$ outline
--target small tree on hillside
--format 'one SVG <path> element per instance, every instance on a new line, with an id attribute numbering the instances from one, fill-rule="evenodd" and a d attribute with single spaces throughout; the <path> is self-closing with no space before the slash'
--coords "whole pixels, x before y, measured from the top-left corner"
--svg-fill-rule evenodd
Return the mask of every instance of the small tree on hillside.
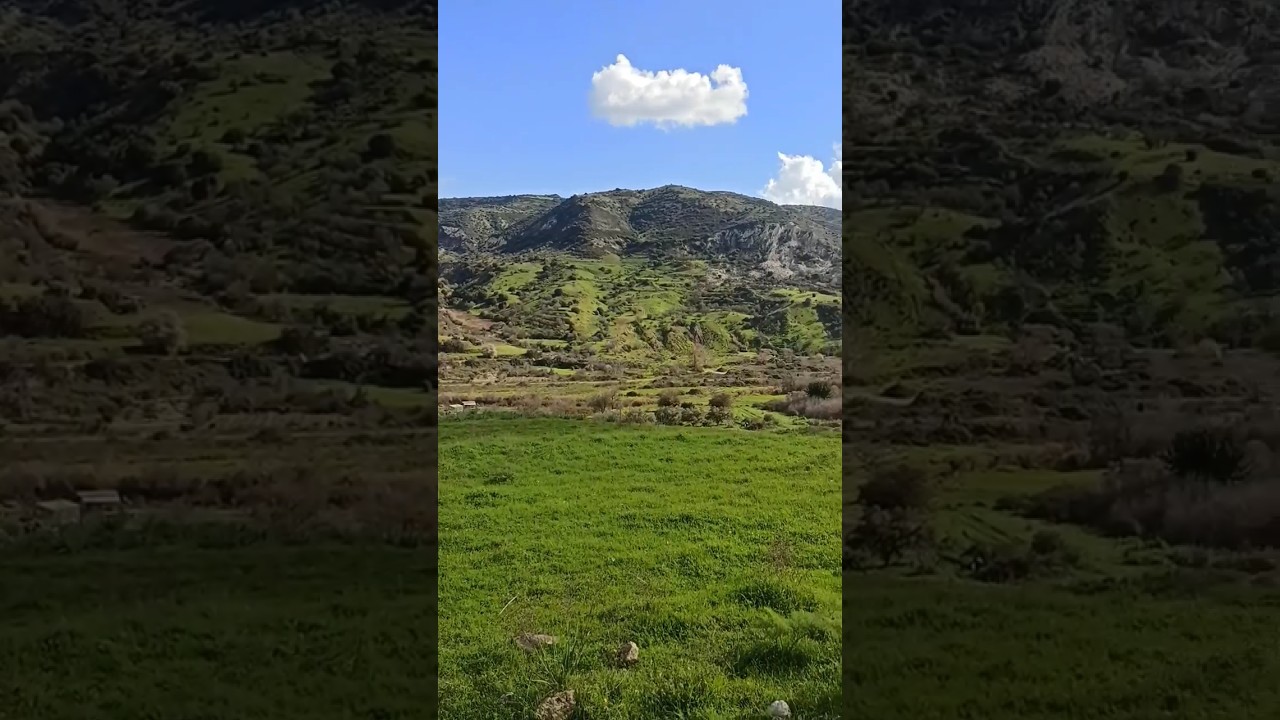
<path id="1" fill-rule="evenodd" d="M 678 407 L 680 404 L 680 396 L 678 392 L 669 389 L 662 392 L 658 398 L 658 405 L 660 408 L 673 407 Z"/>
<path id="2" fill-rule="evenodd" d="M 805 392 L 810 398 L 821 399 L 828 399 L 833 396 L 834 391 L 830 383 L 823 381 L 811 381 L 806 385 Z"/>
<path id="3" fill-rule="evenodd" d="M 184 326 L 176 314 L 171 311 L 166 311 L 156 316 L 149 318 L 138 327 L 138 338 L 143 348 L 147 352 L 158 354 L 172 355 L 178 353 L 186 347 L 186 335 Z"/>
<path id="4" fill-rule="evenodd" d="M 1238 438 L 1228 431 L 1211 428 L 1201 428 L 1177 433 L 1164 455 L 1165 462 L 1170 471 L 1179 477 L 1205 480 L 1222 484 L 1232 484 L 1246 479 L 1251 470 L 1247 451 Z"/>
<path id="5" fill-rule="evenodd" d="M 926 475 L 918 469 L 902 466 L 876 471 L 859 491 L 858 504 L 862 506 L 862 513 L 858 523 L 846 537 L 846 547 L 855 554 L 869 554 L 886 567 L 901 559 L 907 552 L 930 547 L 934 538 L 929 512 L 934 488 Z"/>

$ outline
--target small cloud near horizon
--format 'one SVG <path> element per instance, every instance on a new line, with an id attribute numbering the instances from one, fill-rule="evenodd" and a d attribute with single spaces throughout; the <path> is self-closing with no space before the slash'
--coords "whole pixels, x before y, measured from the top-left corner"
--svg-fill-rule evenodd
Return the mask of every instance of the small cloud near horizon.
<path id="1" fill-rule="evenodd" d="M 731 124 L 747 113 L 746 103 L 748 91 L 741 69 L 722 64 L 708 75 L 682 69 L 651 71 L 634 68 L 626 56 L 619 54 L 616 61 L 593 74 L 589 102 L 592 115 L 619 127 L 629 127 L 649 123 L 661 129 Z"/>
<path id="2" fill-rule="evenodd" d="M 776 177 L 770 180 L 761 192 L 762 197 L 778 204 L 816 205 L 838 209 L 842 209 L 842 145 L 838 143 L 833 146 L 833 158 L 829 166 L 825 167 L 823 162 L 811 156 L 778 154 L 781 165 Z"/>

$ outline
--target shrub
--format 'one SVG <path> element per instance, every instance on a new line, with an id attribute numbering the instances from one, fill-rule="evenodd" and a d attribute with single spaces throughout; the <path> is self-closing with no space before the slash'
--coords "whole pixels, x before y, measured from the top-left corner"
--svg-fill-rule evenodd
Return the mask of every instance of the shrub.
<path id="1" fill-rule="evenodd" d="M 396 151 L 396 143 L 393 137 L 385 133 L 380 133 L 371 136 L 367 144 L 367 155 L 372 159 L 383 159 L 388 158 L 394 155 Z"/>
<path id="2" fill-rule="evenodd" d="M 612 390 L 597 394 L 588 400 L 588 407 L 596 412 L 601 412 L 618 407 L 618 396 L 616 390 Z"/>
<path id="3" fill-rule="evenodd" d="M 679 408 L 671 406 L 660 406 L 655 413 L 655 419 L 657 423 L 665 425 L 677 425 L 680 423 L 681 411 Z"/>
<path id="4" fill-rule="evenodd" d="M 768 410 L 794 416 L 823 420 L 838 420 L 842 418 L 843 406 L 841 400 L 836 397 L 823 399 L 810 397 L 805 392 L 794 392 L 783 399 L 770 401 L 766 406 Z"/>
<path id="5" fill-rule="evenodd" d="M 674 390 L 665 390 L 658 396 L 658 404 L 659 408 L 677 408 L 680 404 L 680 396 L 678 392 Z"/>
<path id="6" fill-rule="evenodd" d="M 466 353 L 469 349 L 469 345 L 462 339 L 454 337 L 450 337 L 443 341 L 440 346 L 440 351 L 446 353 Z"/>
<path id="7" fill-rule="evenodd" d="M 731 408 L 725 407 L 711 406 L 707 412 L 707 420 L 712 423 L 718 425 L 731 423 L 733 419 L 733 414 Z"/>
<path id="8" fill-rule="evenodd" d="M 623 423 L 632 424 L 648 424 L 652 419 L 650 413 L 638 408 L 630 408 L 622 411 L 619 415 L 619 421 Z"/>
<path id="9" fill-rule="evenodd" d="M 87 323 L 84 313 L 76 303 L 63 295 L 48 293 L 43 295 L 24 298 L 9 310 L 0 302 L 0 333 L 9 333 L 24 337 L 53 337 L 76 338 L 85 336 Z"/>
<path id="10" fill-rule="evenodd" d="M 224 168 L 223 157 L 214 151 L 201 149 L 193 153 L 187 167 L 192 177 L 197 177 L 219 173 Z"/>
<path id="11" fill-rule="evenodd" d="M 874 507 L 889 510 L 926 510 L 930 505 L 933 498 L 934 487 L 924 472 L 918 468 L 903 465 L 873 472 L 871 477 L 860 487 L 856 502 L 865 507 Z"/>
<path id="12" fill-rule="evenodd" d="M 882 567 L 888 567 L 900 559 L 908 552 L 928 547 L 932 544 L 933 533 L 926 514 L 919 511 L 907 509 L 889 509 L 873 506 L 865 508 L 858 522 L 846 538 L 845 545 L 855 556 L 867 554 L 879 561 Z"/>
<path id="13" fill-rule="evenodd" d="M 828 399 L 832 397 L 834 393 L 834 389 L 830 383 L 823 381 L 811 381 L 806 385 L 805 390 L 806 395 L 810 398 L 821 399 Z"/>
<path id="14" fill-rule="evenodd" d="M 1096 486 L 1067 486 L 1055 488 L 1018 503 L 1023 514 L 1058 522 L 1070 522 L 1093 527 L 1110 534 L 1161 538 L 1168 542 L 1234 549 L 1245 547 L 1280 547 L 1280 483 L 1258 480 L 1227 483 L 1188 484 L 1157 461 L 1118 463 L 1108 470 L 1102 483 Z"/>
<path id="15" fill-rule="evenodd" d="M 1182 183 L 1184 172 L 1181 165 L 1174 163 L 1169 163 L 1155 180 L 1155 184 L 1157 188 L 1165 192 L 1173 192 L 1179 189 Z"/>
<path id="16" fill-rule="evenodd" d="M 176 314 L 171 311 L 166 311 L 156 316 L 149 318 L 138 326 L 138 339 L 143 349 L 147 352 L 158 354 L 174 355 L 185 348 L 186 342 L 185 330 L 181 321 Z"/>
<path id="17" fill-rule="evenodd" d="M 721 392 L 712 396 L 709 401 L 709 405 L 711 408 L 722 409 L 728 409 L 732 407 L 733 399 L 731 395 Z"/>
<path id="18" fill-rule="evenodd" d="M 1180 477 L 1207 480 L 1223 484 L 1237 483 L 1245 479 L 1251 473 L 1245 447 L 1235 435 L 1223 430 L 1202 428 L 1176 433 L 1163 458 L 1172 473 Z"/>

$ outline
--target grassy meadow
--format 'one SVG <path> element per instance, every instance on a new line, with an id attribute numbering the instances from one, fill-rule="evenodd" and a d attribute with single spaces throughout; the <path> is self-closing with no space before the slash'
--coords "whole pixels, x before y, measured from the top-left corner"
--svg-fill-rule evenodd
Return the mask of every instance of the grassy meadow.
<path id="1" fill-rule="evenodd" d="M 799 718 L 838 718 L 840 710 L 839 436 L 833 432 L 752 432 L 736 429 L 617 425 L 600 422 L 479 415 L 446 419 L 440 429 L 440 718 L 529 718 L 543 697 L 572 688 L 581 718 L 760 718 L 773 700 L 786 700 Z M 545 650 L 526 655 L 513 640 L 523 633 L 552 634 L 559 642 Z M 620 644 L 631 641 L 640 647 L 639 663 L 624 670 L 611 661 Z"/>
<path id="2" fill-rule="evenodd" d="M 1267 406 L 1276 391 L 1274 357 L 1237 350 L 1218 359 L 1167 351 L 1133 350 L 1128 363 L 1094 385 L 1079 381 L 1049 362 L 1027 372 L 1013 349 L 975 338 L 878 353 L 846 392 L 844 461 L 846 465 L 843 687 L 845 716 L 885 719 L 1034 719 L 1267 718 L 1280 714 L 1280 694 L 1269 680 L 1280 672 L 1280 647 L 1271 628 L 1280 606 L 1280 555 L 1267 539 L 1267 513 L 1275 518 L 1278 428 Z M 1175 449 L 1216 427 L 1235 479 L 1221 485 L 1191 472 L 1216 472 Z M 881 552 L 920 527 L 926 528 L 896 554 Z M 1225 378 L 1250 384 L 1256 394 L 1242 393 Z"/>
<path id="3" fill-rule="evenodd" d="M 1037 584 L 1011 587 L 932 578 L 876 577 L 850 573 L 844 583 L 844 659 L 845 717 L 951 720 L 955 718 L 1020 719 L 1096 718 L 1110 720 L 1272 718 L 1280 708 L 1280 694 L 1271 680 L 1280 670 L 1273 628 L 1280 597 L 1254 589 L 1238 588 L 1205 595 L 1171 581 L 1168 585 L 1118 584 L 1110 589 L 1082 583 L 1066 587 Z"/>
<path id="4" fill-rule="evenodd" d="M 399 718 L 426 718 L 435 701 L 435 562 L 430 550 L 317 542 L 303 545 L 247 541 L 233 533 L 203 533 L 187 530 L 180 540 L 128 548 L 86 547 L 69 554 L 65 547 L 4 553 L 0 558 L 0 604 L 6 621 L 0 631 L 0 717 L 81 720 L 88 718 L 184 718 L 192 720 Z"/>
<path id="5" fill-rule="evenodd" d="M 88 718 L 282 719 L 417 718 L 429 716 L 436 700 L 436 563 L 433 486 L 436 444 L 434 431 L 327 428 L 310 430 L 277 415 L 268 434 L 244 433 L 245 427 L 140 433 L 114 428 L 114 436 L 0 436 L 0 608 L 0 717 L 81 720 Z M 56 528 L 29 507 L 38 499 L 74 497 L 74 489 L 117 489 L 126 502 L 121 516 L 84 515 L 79 523 Z"/>
<path id="6" fill-rule="evenodd" d="M 1280 693 L 1266 680 L 1280 672 L 1280 650 L 1269 630 L 1280 604 L 1275 582 L 1251 582 L 1251 578 L 1177 567 L 1167 546 L 1135 539 L 1108 538 L 1078 527 L 1024 519 L 994 508 L 995 499 L 1013 493 L 1032 494 L 1062 484 L 1086 485 L 1097 480 L 1099 474 L 1005 468 L 963 472 L 940 493 L 935 523 L 947 546 L 943 555 L 976 543 L 992 546 L 1024 546 L 1040 531 L 1062 538 L 1075 556 L 1070 566 L 1014 583 L 977 582 L 943 560 L 938 565 L 846 573 L 843 586 L 845 711 L 847 717 L 946 719 L 967 717 L 1037 719 L 1080 717 L 1120 720 L 1163 718 L 1272 717 L 1280 708 Z"/>

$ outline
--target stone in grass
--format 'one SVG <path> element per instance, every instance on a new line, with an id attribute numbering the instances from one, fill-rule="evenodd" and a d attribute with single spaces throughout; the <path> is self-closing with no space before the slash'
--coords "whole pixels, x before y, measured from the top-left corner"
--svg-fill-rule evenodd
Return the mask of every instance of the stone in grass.
<path id="1" fill-rule="evenodd" d="M 556 637 L 551 635 L 523 633 L 515 639 L 516 644 L 523 650 L 530 653 L 538 651 L 546 647 L 556 643 Z"/>
<path id="2" fill-rule="evenodd" d="M 574 690 L 566 690 L 545 698 L 534 713 L 537 720 L 567 720 L 573 715 L 575 707 Z"/>
<path id="3" fill-rule="evenodd" d="M 792 716 L 791 711 L 787 703 L 781 700 L 773 702 L 769 707 L 768 712 L 770 718 L 791 718 Z"/>
<path id="4" fill-rule="evenodd" d="M 637 643 L 628 641 L 619 648 L 616 659 L 618 664 L 623 667 L 629 667 L 634 665 L 638 662 L 639 656 L 639 649 Z"/>

